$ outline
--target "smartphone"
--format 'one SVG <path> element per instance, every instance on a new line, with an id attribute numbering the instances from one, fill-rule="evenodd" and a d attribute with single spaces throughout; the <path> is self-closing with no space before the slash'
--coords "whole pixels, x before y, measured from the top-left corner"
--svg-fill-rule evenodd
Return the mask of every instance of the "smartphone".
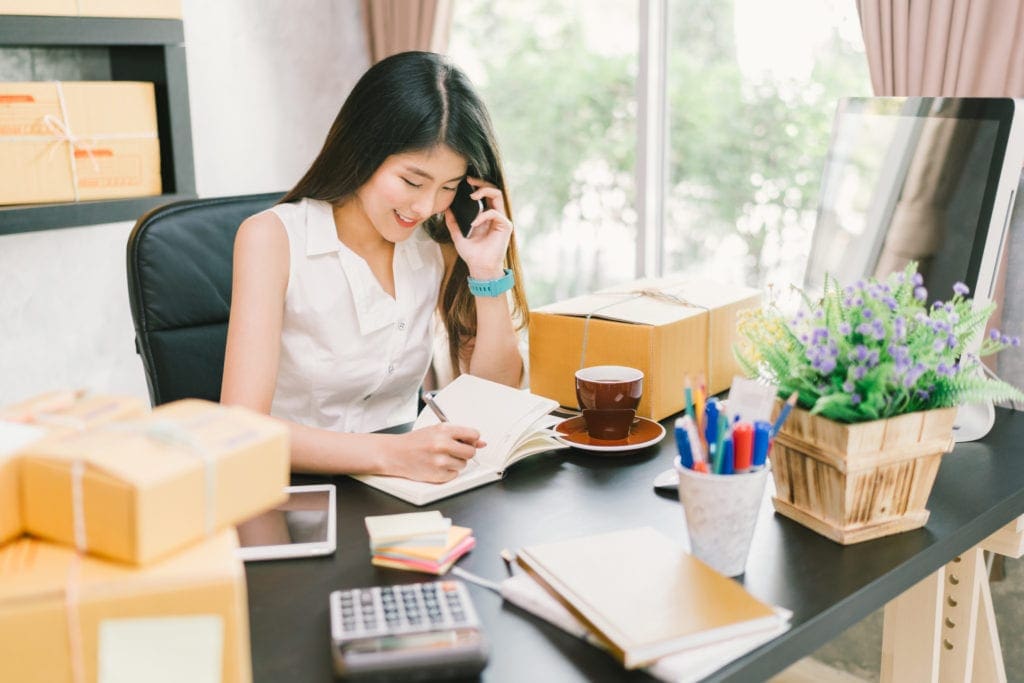
<path id="1" fill-rule="evenodd" d="M 464 179 L 458 185 L 451 208 L 461 232 L 464 237 L 468 237 L 471 231 L 471 224 L 483 209 L 483 203 L 479 200 L 473 199 L 469 196 L 475 189 Z"/>

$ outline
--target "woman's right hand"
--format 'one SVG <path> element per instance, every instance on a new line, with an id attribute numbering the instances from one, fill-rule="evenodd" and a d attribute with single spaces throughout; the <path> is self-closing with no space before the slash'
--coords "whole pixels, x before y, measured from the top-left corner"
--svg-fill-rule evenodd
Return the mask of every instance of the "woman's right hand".
<path id="1" fill-rule="evenodd" d="M 465 467 L 467 463 L 485 443 L 480 440 L 480 433 L 475 429 L 447 423 L 441 423 L 396 436 L 391 440 L 395 448 L 390 449 L 382 468 L 384 474 L 433 483 L 446 482 L 456 477 Z"/>

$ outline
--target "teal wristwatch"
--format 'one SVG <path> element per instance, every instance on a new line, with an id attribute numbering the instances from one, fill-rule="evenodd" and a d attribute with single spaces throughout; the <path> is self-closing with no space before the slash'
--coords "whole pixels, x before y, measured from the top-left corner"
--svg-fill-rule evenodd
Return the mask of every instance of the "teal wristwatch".
<path id="1" fill-rule="evenodd" d="M 512 288 L 515 282 L 513 273 L 511 269 L 504 269 L 505 276 L 492 280 L 479 280 L 472 277 L 468 277 L 468 284 L 470 292 L 475 296 L 481 296 L 494 297 L 504 293 Z"/>

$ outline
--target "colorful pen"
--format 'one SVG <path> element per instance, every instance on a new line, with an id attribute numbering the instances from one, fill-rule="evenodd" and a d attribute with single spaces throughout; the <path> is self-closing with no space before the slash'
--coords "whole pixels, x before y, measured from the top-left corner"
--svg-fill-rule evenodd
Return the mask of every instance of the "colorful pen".
<path id="1" fill-rule="evenodd" d="M 704 437 L 708 447 L 709 457 L 715 457 L 714 448 L 717 441 L 718 433 L 718 425 L 719 403 L 717 398 L 713 397 L 707 401 L 704 411 Z"/>
<path id="2" fill-rule="evenodd" d="M 685 413 L 693 419 L 695 419 L 694 413 L 693 392 L 689 376 L 685 378 L 684 392 L 685 406 Z"/>
<path id="3" fill-rule="evenodd" d="M 682 465 L 688 469 L 693 469 L 694 465 L 694 461 L 689 436 L 684 427 L 683 417 L 675 419 L 675 428 L 674 428 L 677 450 Z"/>
<path id="4" fill-rule="evenodd" d="M 698 376 L 698 384 L 694 393 L 695 411 L 695 416 L 696 426 L 699 433 L 704 425 L 704 409 L 706 394 L 703 375 Z"/>
<path id="5" fill-rule="evenodd" d="M 688 438 L 695 470 L 702 471 L 706 471 L 706 458 L 703 449 L 701 440 L 697 432 L 696 426 L 693 420 L 688 416 L 684 416 L 681 418 L 683 427 Z M 700 464 L 705 464 L 705 469 L 701 470 L 698 468 Z"/>
<path id="6" fill-rule="evenodd" d="M 765 466 L 770 443 L 772 424 L 766 421 L 758 421 L 754 423 L 753 434 L 753 459 L 752 464 L 756 469 Z"/>
<path id="7" fill-rule="evenodd" d="M 787 399 L 783 405 L 772 429 L 772 437 L 778 433 L 797 401 L 798 396 L 798 392 L 794 391 Z"/>
<path id="8" fill-rule="evenodd" d="M 728 475 L 734 474 L 736 471 L 734 460 L 734 446 L 732 438 L 727 437 L 723 440 L 722 449 L 721 467 L 717 470 L 719 474 Z"/>
<path id="9" fill-rule="evenodd" d="M 734 454 L 735 472 L 746 472 L 752 465 L 754 432 L 751 423 L 742 421 L 737 423 L 733 426 L 732 435 Z"/>
<path id="10" fill-rule="evenodd" d="M 728 414 L 721 410 L 718 415 L 718 424 L 716 440 L 714 461 L 715 463 L 715 471 L 721 473 L 724 442 L 729 435 L 729 423 Z"/>

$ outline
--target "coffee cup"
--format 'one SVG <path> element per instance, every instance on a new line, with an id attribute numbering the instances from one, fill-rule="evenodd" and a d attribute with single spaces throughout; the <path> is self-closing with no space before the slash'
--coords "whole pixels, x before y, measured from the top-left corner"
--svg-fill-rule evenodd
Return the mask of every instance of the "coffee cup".
<path id="1" fill-rule="evenodd" d="M 643 371 L 625 366 L 603 365 L 583 368 L 575 372 L 575 385 L 577 398 L 588 433 L 593 438 L 603 440 L 621 440 L 627 438 L 643 392 Z"/>

